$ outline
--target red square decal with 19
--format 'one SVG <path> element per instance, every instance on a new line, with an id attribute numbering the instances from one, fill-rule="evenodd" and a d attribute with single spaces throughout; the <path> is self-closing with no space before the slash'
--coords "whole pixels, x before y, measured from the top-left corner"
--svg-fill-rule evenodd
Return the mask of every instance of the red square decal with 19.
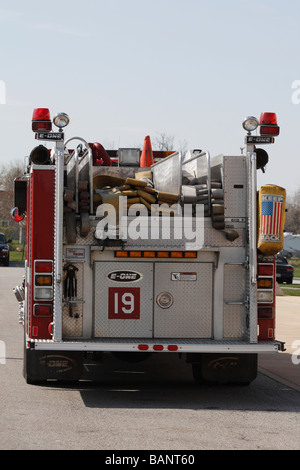
<path id="1" fill-rule="evenodd" d="M 108 319 L 140 319 L 140 288 L 131 288 L 127 287 L 123 288 L 117 287 L 109 287 L 108 300 Z"/>

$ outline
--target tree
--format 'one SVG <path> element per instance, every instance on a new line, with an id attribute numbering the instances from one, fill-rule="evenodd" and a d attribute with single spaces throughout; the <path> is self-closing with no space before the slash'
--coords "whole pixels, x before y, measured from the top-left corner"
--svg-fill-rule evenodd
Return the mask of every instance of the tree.
<path id="1" fill-rule="evenodd" d="M 18 224 L 11 219 L 10 212 L 14 205 L 14 181 L 16 177 L 22 176 L 23 172 L 23 164 L 20 162 L 15 162 L 10 164 L 7 166 L 2 166 L 0 170 L 0 224 L 2 225 L 1 221 L 5 221 L 6 224 L 5 229 L 6 234 L 8 234 L 10 238 L 17 235 L 19 230 Z"/>
<path id="2" fill-rule="evenodd" d="M 187 140 L 181 141 L 179 143 L 174 150 L 174 145 L 175 137 L 171 135 L 166 134 L 165 132 L 160 132 L 157 136 L 153 138 L 153 149 L 163 151 L 170 151 L 175 150 L 180 152 L 184 154 L 187 150 L 188 148 Z"/>
<path id="3" fill-rule="evenodd" d="M 163 151 L 170 151 L 174 149 L 174 143 L 175 137 L 167 134 L 163 132 L 159 133 L 158 133 L 157 137 L 153 137 L 153 145 L 156 150 Z"/>

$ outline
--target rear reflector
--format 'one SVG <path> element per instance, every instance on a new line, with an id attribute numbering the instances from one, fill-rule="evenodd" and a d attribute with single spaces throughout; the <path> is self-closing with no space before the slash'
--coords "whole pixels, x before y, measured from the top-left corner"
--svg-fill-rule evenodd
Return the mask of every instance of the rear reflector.
<path id="1" fill-rule="evenodd" d="M 37 337 L 38 335 L 38 328 L 37 326 L 33 326 L 32 329 L 32 335 L 33 337 Z"/>
<path id="2" fill-rule="evenodd" d="M 169 351 L 177 351 L 178 350 L 178 346 L 176 345 L 169 345 L 168 348 Z"/>
<path id="3" fill-rule="evenodd" d="M 268 328 L 268 338 L 273 338 L 274 331 L 273 328 Z"/>
<path id="4" fill-rule="evenodd" d="M 149 346 L 145 344 L 140 344 L 139 346 L 138 344 L 138 349 L 141 351 L 145 351 L 149 349 Z"/>

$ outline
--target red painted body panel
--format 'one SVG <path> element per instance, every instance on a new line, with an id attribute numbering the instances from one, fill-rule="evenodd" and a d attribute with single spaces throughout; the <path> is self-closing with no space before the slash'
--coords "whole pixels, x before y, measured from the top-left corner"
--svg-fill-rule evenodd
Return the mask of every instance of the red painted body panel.
<path id="1" fill-rule="evenodd" d="M 37 339 L 50 339 L 49 326 L 54 317 L 45 317 L 39 318 L 34 315 L 34 304 L 53 304 L 53 302 L 48 300 L 42 301 L 34 301 L 34 260 L 54 260 L 54 211 L 55 189 L 55 171 L 53 168 L 45 169 L 40 169 L 36 166 L 31 173 L 28 185 L 27 198 L 27 265 L 30 269 L 30 279 L 27 288 L 27 332 L 30 338 Z"/>

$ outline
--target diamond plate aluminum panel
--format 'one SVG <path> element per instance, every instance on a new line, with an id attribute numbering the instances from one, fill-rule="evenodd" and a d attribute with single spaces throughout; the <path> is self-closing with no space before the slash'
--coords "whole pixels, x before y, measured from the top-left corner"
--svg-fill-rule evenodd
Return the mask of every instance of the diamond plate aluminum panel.
<path id="1" fill-rule="evenodd" d="M 212 334 L 212 303 L 213 281 L 213 263 L 157 263 L 155 267 L 154 319 L 154 334 L 156 338 L 170 337 L 179 338 L 211 338 Z M 174 300 L 172 305 L 168 308 L 161 308 L 157 302 L 158 295 L 166 291 L 171 294 Z"/>
<path id="2" fill-rule="evenodd" d="M 235 229 L 239 236 L 233 241 L 228 240 L 223 230 L 217 230 L 213 228 L 207 228 L 204 232 L 204 247 L 240 247 L 245 246 L 245 229 Z"/>
<path id="3" fill-rule="evenodd" d="M 238 247 L 245 246 L 246 242 L 245 238 L 245 230 L 240 228 L 235 229 L 239 236 L 233 241 L 227 240 L 227 239 L 223 231 L 217 230 L 211 227 L 204 227 L 204 247 Z M 151 249 L 182 249 L 186 246 L 184 240 L 180 239 L 174 239 L 162 240 L 164 239 L 152 240 L 150 236 L 148 240 L 144 240 L 138 239 L 131 243 L 125 242 L 125 248 L 130 249 L 136 249 L 134 248 L 150 250 Z M 94 235 L 95 231 L 95 227 L 91 227 L 90 231 L 86 238 L 81 238 L 79 232 L 79 228 L 77 228 L 77 237 L 75 246 L 87 246 L 95 245 L 95 240 Z M 107 247 L 104 249 L 115 249 Z"/>
<path id="4" fill-rule="evenodd" d="M 152 337 L 153 313 L 152 303 L 153 301 L 153 263 L 145 263 L 121 262 L 95 262 L 94 266 L 94 280 L 95 284 L 94 289 L 95 294 L 94 301 L 94 337 L 114 337 L 118 338 Z M 127 273 L 129 277 L 132 272 L 140 274 L 139 279 L 135 280 L 122 281 L 120 273 Z"/>
<path id="5" fill-rule="evenodd" d="M 229 265 L 224 265 L 224 305 L 223 328 L 223 334 L 224 338 L 242 338 L 244 334 L 244 330 L 246 310 L 245 305 L 234 305 L 235 302 L 244 302 L 246 298 L 246 271 L 245 267 L 237 265 Z M 229 305 L 226 302 L 234 304 Z"/>
<path id="6" fill-rule="evenodd" d="M 63 317 L 62 324 L 62 335 L 63 339 L 82 337 L 82 323 L 83 309 L 82 304 L 77 304 L 72 306 L 72 316 L 70 316 L 70 310 L 68 306 L 63 306 L 62 313 Z"/>
<path id="7" fill-rule="evenodd" d="M 226 156 L 224 159 L 224 195 L 225 217 L 240 218 L 247 217 L 247 168 L 245 156 L 231 157 Z"/>

